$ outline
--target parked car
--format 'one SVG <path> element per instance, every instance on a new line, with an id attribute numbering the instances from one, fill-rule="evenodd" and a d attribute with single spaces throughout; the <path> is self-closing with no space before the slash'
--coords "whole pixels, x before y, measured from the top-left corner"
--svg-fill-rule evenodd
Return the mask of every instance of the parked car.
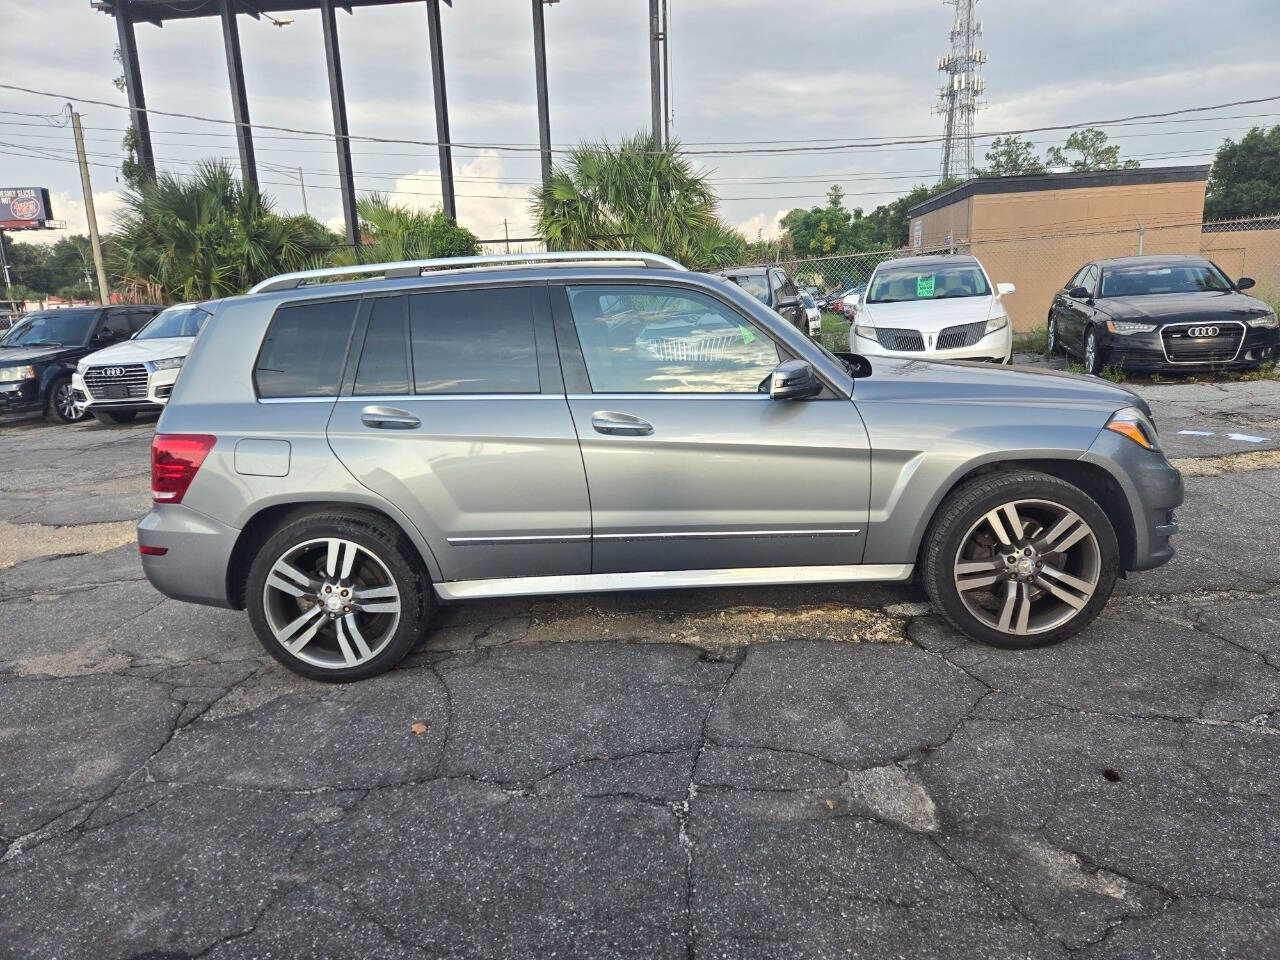
<path id="1" fill-rule="evenodd" d="M 1108 600 L 1118 573 L 1154 568 L 1170 559 L 1183 480 L 1161 451 L 1145 401 L 1098 377 L 833 355 L 739 287 L 648 253 L 573 253 L 425 260 L 396 266 L 336 268 L 283 275 L 216 303 L 160 418 L 152 452 L 153 507 L 137 527 L 143 566 L 150 581 L 169 597 L 246 610 L 266 651 L 296 672 L 325 680 L 354 680 L 388 670 L 416 644 L 436 602 L 588 591 L 815 582 L 920 581 L 943 616 L 972 638 L 1017 649 L 1061 640 L 1090 624 Z"/>
<path id="2" fill-rule="evenodd" d="M 27 315 L 14 326 L 0 343 L 0 410 L 40 409 L 51 422 L 64 423 L 80 420 L 87 416 L 77 405 L 72 386 L 72 377 L 78 361 L 91 352 L 129 338 L 147 324 L 161 308 L 153 305 L 77 307 L 37 311 Z"/>
<path id="3" fill-rule="evenodd" d="M 805 309 L 807 321 L 807 332 L 812 338 L 821 335 L 821 311 L 813 297 L 807 292 L 801 290 L 800 297 Z"/>
<path id="4" fill-rule="evenodd" d="M 716 272 L 745 290 L 762 303 L 779 313 L 798 329 L 805 332 L 808 328 L 808 319 L 805 308 L 798 291 L 785 270 L 779 267 L 755 266 L 725 269 Z"/>
<path id="5" fill-rule="evenodd" d="M 859 284 L 849 289 L 842 298 L 841 307 L 841 311 L 845 318 L 852 321 L 856 315 L 858 304 L 862 296 L 866 289 L 867 284 Z"/>
<path id="6" fill-rule="evenodd" d="M 92 353 L 80 360 L 72 377 L 73 395 L 82 412 L 87 412 L 103 423 L 121 423 L 133 420 L 139 412 L 159 410 L 168 399 L 186 356 L 209 314 L 197 304 L 180 304 L 165 309 L 158 314 L 131 339 Z"/>
<path id="7" fill-rule="evenodd" d="M 1093 261 L 1082 267 L 1055 296 L 1048 317 L 1048 347 L 1051 353 L 1062 350 L 1080 357 L 1087 371 L 1095 374 L 1108 366 L 1131 370 L 1173 370 L 1190 372 L 1214 369 L 1249 369 L 1277 360 L 1280 329 L 1275 311 L 1266 303 L 1242 292 L 1255 286 L 1252 278 L 1242 277 L 1233 283 L 1212 261 L 1196 256 L 1143 256 Z"/>
<path id="8" fill-rule="evenodd" d="M 977 258 L 963 254 L 904 258 L 880 263 L 873 272 L 857 310 L 857 321 L 850 328 L 850 349 L 865 356 L 899 356 L 933 360 L 968 359 L 1009 363 L 1012 351 L 1012 330 L 1002 299 L 1015 291 L 1012 283 L 993 285 Z"/>

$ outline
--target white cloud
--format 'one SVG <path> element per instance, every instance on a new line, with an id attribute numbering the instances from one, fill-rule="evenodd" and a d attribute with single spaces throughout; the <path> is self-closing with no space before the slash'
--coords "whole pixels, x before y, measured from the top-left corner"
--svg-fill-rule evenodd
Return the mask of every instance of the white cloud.
<path id="1" fill-rule="evenodd" d="M 501 240 L 504 236 L 504 220 L 512 238 L 533 236 L 533 228 L 530 216 L 528 187 L 497 182 L 503 178 L 503 160 L 495 151 L 485 150 L 468 162 L 455 165 L 455 187 L 458 222 L 473 232 L 480 240 Z M 434 210 L 441 206 L 440 170 L 420 170 L 397 179 L 393 188 L 388 191 L 390 202 L 415 209 Z"/>
<path id="2" fill-rule="evenodd" d="M 780 220 L 790 211 L 783 209 L 776 212 L 771 216 L 763 212 L 757 214 L 737 224 L 736 228 L 750 241 L 754 241 L 759 237 L 766 240 L 776 239 L 781 233 Z"/>
<path id="3" fill-rule="evenodd" d="M 9 234 L 10 240 L 50 245 L 65 237 L 88 234 L 88 223 L 82 196 L 65 191 L 53 191 L 50 196 L 53 218 L 66 222 L 66 228 L 51 230 L 40 230 L 13 232 Z M 101 234 L 113 231 L 115 214 L 124 208 L 123 195 L 118 191 L 95 192 L 93 196 L 98 227 Z"/>

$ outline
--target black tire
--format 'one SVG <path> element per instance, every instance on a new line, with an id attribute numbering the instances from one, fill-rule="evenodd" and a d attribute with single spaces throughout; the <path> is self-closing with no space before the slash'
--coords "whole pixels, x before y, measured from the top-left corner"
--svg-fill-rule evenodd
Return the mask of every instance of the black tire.
<path id="1" fill-rule="evenodd" d="M 54 424 L 64 424 L 82 421 L 88 416 L 87 412 L 75 408 L 70 376 L 59 378 L 51 383 L 48 392 L 44 412 L 45 419 Z"/>
<path id="2" fill-rule="evenodd" d="M 131 422 L 136 418 L 138 412 L 134 410 L 125 410 L 119 411 L 101 410 L 90 408 L 90 412 L 97 421 L 104 424 L 121 424 Z"/>
<path id="3" fill-rule="evenodd" d="M 1119 570 L 1119 548 L 1113 527 L 1101 507 L 1080 488 L 1059 478 L 1038 472 L 1017 472 L 986 474 L 962 484 L 944 500 L 934 517 L 921 548 L 921 581 L 934 607 L 953 627 L 974 640 L 1007 649 L 1023 649 L 1059 643 L 1082 630 L 1096 618 L 1111 596 Z M 1091 528 L 1097 548 L 1097 582 L 1089 599 L 1065 622 L 1044 631 L 1019 634 L 998 629 L 980 619 L 968 607 L 956 582 L 960 552 L 974 527 L 1004 504 L 1025 500 L 1046 501 L 1072 511 Z M 1042 592 L 1041 597 L 1051 605 L 1055 599 Z"/>
<path id="4" fill-rule="evenodd" d="M 418 642 L 432 605 L 428 576 L 415 547 L 403 533 L 378 516 L 359 512 L 348 514 L 328 512 L 306 515 L 286 523 L 259 546 L 250 565 L 245 592 L 246 609 L 254 629 L 265 650 L 290 670 L 310 678 L 328 682 L 349 682 L 379 675 L 398 664 Z M 326 666 L 307 661 L 285 648 L 269 622 L 267 581 L 276 563 L 302 544 L 332 538 L 352 542 L 377 557 L 398 590 L 399 607 L 398 620 L 378 651 L 355 666 Z M 316 634 L 317 643 L 338 640 L 322 633 L 336 629 L 336 623 Z M 299 599 L 297 610 L 307 610 Z"/>
<path id="5" fill-rule="evenodd" d="M 1086 331 L 1082 351 L 1082 361 L 1087 373 L 1098 376 L 1104 368 L 1106 359 L 1105 352 L 1097 341 L 1097 335 L 1094 327 L 1090 326 Z"/>
<path id="6" fill-rule="evenodd" d="M 1045 352 L 1047 357 L 1052 357 L 1061 352 L 1062 348 L 1057 332 L 1057 324 L 1056 319 L 1051 313 L 1048 318 L 1047 323 L 1047 331 Z"/>

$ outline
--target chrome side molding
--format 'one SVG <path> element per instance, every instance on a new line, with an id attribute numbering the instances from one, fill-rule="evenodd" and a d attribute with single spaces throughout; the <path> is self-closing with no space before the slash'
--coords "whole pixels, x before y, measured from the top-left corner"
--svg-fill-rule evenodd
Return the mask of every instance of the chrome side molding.
<path id="1" fill-rule="evenodd" d="M 855 564 L 851 565 L 827 565 L 589 574 L 448 581 L 434 584 L 435 593 L 443 601 L 569 593 L 610 592 L 633 590 L 758 585 L 778 585 L 835 582 L 899 582 L 911 579 L 914 564 Z"/>

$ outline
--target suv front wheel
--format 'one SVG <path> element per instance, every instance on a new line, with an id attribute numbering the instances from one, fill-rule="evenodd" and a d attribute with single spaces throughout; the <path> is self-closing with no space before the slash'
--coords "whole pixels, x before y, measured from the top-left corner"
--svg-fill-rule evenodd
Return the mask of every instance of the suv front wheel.
<path id="1" fill-rule="evenodd" d="M 935 608 L 958 630 L 977 640 L 1005 648 L 1025 648 L 1061 642 L 1086 627 L 1108 602 L 1118 574 L 1119 554 L 1115 533 L 1102 508 L 1077 486 L 1050 475 L 1028 472 L 983 475 L 961 486 L 942 504 L 927 536 L 922 557 L 924 586 Z"/>
<path id="2" fill-rule="evenodd" d="M 251 623 L 266 651 L 294 672 L 319 680 L 343 683 L 376 675 L 394 667 L 418 641 L 431 598 L 415 550 L 402 534 L 374 517 L 315 514 L 288 523 L 262 543 L 249 569 L 245 598 Z"/>

